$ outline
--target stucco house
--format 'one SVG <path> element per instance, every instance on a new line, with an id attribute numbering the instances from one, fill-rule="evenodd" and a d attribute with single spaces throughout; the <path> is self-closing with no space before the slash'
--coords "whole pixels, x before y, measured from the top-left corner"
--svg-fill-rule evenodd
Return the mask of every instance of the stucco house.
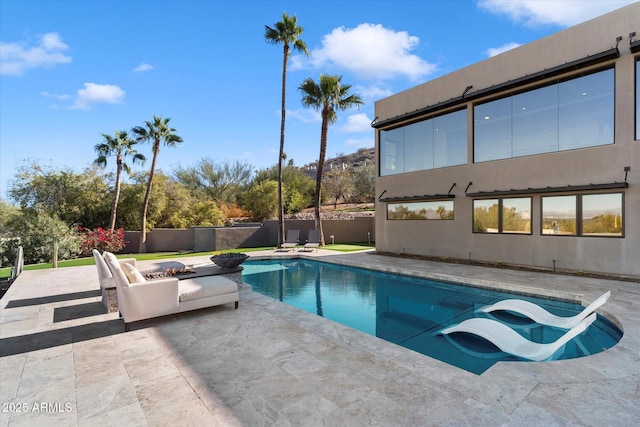
<path id="1" fill-rule="evenodd" d="M 491 262 L 632 275 L 640 275 L 640 3 L 634 3 L 610 13 L 498 55 L 375 102 L 374 124 L 378 165 L 376 184 L 376 250 L 383 252 L 478 260 Z"/>

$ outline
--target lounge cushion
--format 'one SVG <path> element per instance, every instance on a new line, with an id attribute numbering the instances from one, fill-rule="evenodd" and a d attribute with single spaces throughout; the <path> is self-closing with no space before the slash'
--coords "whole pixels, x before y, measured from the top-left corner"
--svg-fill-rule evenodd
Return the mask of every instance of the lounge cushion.
<path id="1" fill-rule="evenodd" d="M 221 295 L 238 291 L 237 284 L 233 281 L 222 276 L 206 276 L 204 277 L 200 277 L 182 280 L 179 281 L 179 299 L 181 302 Z"/>
<path id="2" fill-rule="evenodd" d="M 147 281 L 144 277 L 134 266 L 130 264 L 124 263 L 122 266 L 124 272 L 130 284 L 141 283 Z"/>
<path id="3" fill-rule="evenodd" d="M 127 287 L 129 284 L 128 280 L 121 268 L 118 260 L 113 253 L 108 252 L 104 251 L 103 255 L 108 266 L 116 281 L 123 287 Z"/>

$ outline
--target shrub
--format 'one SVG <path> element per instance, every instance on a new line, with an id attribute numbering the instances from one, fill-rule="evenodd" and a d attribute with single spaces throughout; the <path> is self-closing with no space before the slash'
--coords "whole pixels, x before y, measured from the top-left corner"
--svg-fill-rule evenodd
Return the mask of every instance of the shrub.
<path id="1" fill-rule="evenodd" d="M 241 208 L 237 203 L 231 202 L 220 202 L 220 208 L 222 212 L 226 218 L 241 218 L 249 216 L 250 214 Z"/>
<path id="2" fill-rule="evenodd" d="M 112 231 L 99 227 L 95 230 L 85 229 L 79 226 L 79 231 L 82 237 L 81 246 L 82 254 L 89 257 L 92 253 L 92 249 L 96 249 L 101 252 L 105 251 L 112 252 L 119 252 L 125 246 L 124 233 L 124 229 L 122 228 Z"/>
<path id="3" fill-rule="evenodd" d="M 41 214 L 32 213 L 25 213 L 14 220 L 13 230 L 14 234 L 20 239 L 20 245 L 23 247 L 25 264 L 30 264 L 47 262 L 51 262 L 53 258 L 53 242 L 57 240 L 58 246 L 58 259 L 71 259 L 76 257 L 80 252 L 80 240 L 76 230 L 69 227 L 63 222 L 57 218 Z"/>
<path id="4" fill-rule="evenodd" d="M 252 217 L 254 221 L 261 221 L 273 217 L 277 212 L 278 204 L 277 181 L 267 180 L 253 185 L 243 194 L 244 206 L 252 212 Z"/>
<path id="5" fill-rule="evenodd" d="M 0 267 L 7 267 L 13 265 L 17 253 L 17 249 L 20 244 L 20 239 L 16 238 L 0 238 Z"/>

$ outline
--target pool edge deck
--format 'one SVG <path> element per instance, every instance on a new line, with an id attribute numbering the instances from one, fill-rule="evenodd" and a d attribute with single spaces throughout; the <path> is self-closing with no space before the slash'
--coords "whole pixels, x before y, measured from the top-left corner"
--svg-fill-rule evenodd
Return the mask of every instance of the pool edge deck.
<path id="1" fill-rule="evenodd" d="M 267 252 L 250 255 L 322 257 L 337 263 L 425 277 L 432 276 L 535 291 L 540 289 L 589 302 L 610 288 L 613 295 L 601 311 L 620 325 L 625 334 L 614 348 L 589 357 L 553 362 L 501 362 L 479 376 L 281 303 L 242 287 L 239 310 L 226 306 L 134 323 L 131 332 L 125 333 L 117 314 L 91 314 L 98 297 L 85 297 L 79 293 L 99 289 L 95 266 L 24 272 L 0 301 L 0 336 L 5 357 L 0 357 L 1 403 L 26 403 L 30 411 L 0 413 L 0 426 L 56 421 L 61 425 L 90 425 L 111 423 L 161 426 L 180 419 L 213 425 L 317 425 L 321 424 L 370 425 L 480 424 L 529 425 L 631 425 L 640 422 L 640 284 L 388 257 L 367 253 L 338 254 L 321 250 L 310 254 Z M 71 403 L 71 411 L 33 411 L 33 403 Z M 79 295 L 83 298 L 47 303 L 46 295 Z M 42 298 L 22 307 L 6 307 L 9 301 Z M 203 258 L 179 259 L 186 264 L 201 262 Z M 81 316 L 69 315 L 76 307 Z"/>

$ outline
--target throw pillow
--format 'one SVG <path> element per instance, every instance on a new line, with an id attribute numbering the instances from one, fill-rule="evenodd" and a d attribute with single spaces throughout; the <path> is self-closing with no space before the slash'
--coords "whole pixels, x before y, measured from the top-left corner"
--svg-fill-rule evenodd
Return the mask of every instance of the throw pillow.
<path id="1" fill-rule="evenodd" d="M 130 284 L 141 283 L 146 281 L 142 274 L 132 265 L 127 263 L 123 263 L 122 266 L 125 274 Z"/>

